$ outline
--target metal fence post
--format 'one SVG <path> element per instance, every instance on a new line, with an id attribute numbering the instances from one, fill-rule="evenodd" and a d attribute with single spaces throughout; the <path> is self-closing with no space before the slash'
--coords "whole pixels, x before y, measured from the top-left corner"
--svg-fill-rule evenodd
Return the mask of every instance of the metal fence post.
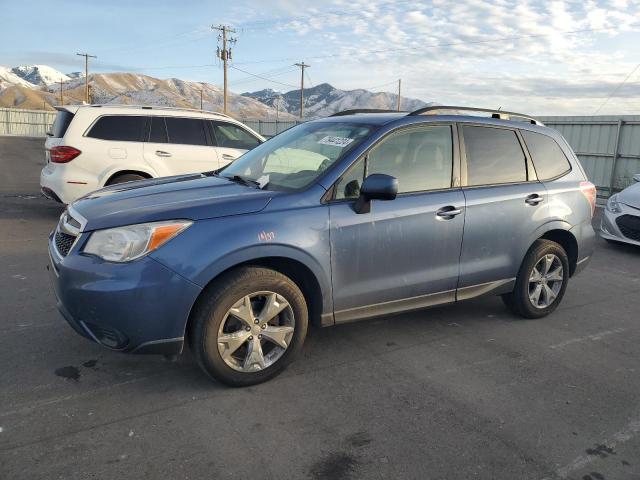
<path id="1" fill-rule="evenodd" d="M 613 195 L 613 190 L 615 181 L 615 177 L 617 162 L 619 157 L 620 141 L 622 128 L 624 124 L 624 120 L 620 119 L 617 124 L 617 128 L 615 140 L 615 146 L 613 154 L 611 175 L 609 189 L 609 196 Z"/>

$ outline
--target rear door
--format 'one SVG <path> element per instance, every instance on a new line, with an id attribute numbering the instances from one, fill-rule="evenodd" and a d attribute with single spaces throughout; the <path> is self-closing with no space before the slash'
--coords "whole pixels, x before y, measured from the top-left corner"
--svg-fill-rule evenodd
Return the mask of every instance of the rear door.
<path id="1" fill-rule="evenodd" d="M 209 122 L 221 167 L 226 165 L 236 159 L 247 151 L 252 149 L 259 145 L 261 141 L 246 130 L 239 126 L 229 122 L 211 120 Z"/>
<path id="2" fill-rule="evenodd" d="M 386 313 L 453 301 L 458 280 L 458 268 L 464 221 L 464 198 L 461 190 L 457 185 L 457 136 L 451 136 L 456 127 L 450 125 L 429 125 L 402 129 L 385 137 L 363 158 L 357 161 L 334 186 L 335 198 L 330 204 L 331 255 L 335 316 L 337 323 L 376 313 Z M 364 177 L 374 173 L 382 173 L 397 177 L 400 191 L 395 199 L 390 201 L 373 200 L 370 213 L 358 214 L 353 210 L 353 201 L 357 198 Z"/>
<path id="3" fill-rule="evenodd" d="M 144 146 L 144 156 L 147 163 L 163 176 L 190 173 L 202 172 L 217 169 L 219 164 L 218 156 L 207 128 L 205 120 L 197 118 L 175 117 L 169 116 L 165 117 L 153 116 L 151 120 L 148 139 Z"/>
<path id="4" fill-rule="evenodd" d="M 538 181 L 530 160 L 523 149 L 521 135 L 515 129 L 468 124 L 462 124 L 458 127 L 461 134 L 461 175 L 466 204 L 466 215 L 460 264 L 459 299 L 473 297 L 480 293 L 498 288 L 508 290 L 513 283 L 534 232 L 546 219 L 545 213 L 547 197 L 546 189 Z"/>

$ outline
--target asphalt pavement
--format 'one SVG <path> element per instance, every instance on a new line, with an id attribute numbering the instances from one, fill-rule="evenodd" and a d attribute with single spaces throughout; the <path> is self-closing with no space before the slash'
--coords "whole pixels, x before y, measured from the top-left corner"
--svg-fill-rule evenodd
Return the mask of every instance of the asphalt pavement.
<path id="1" fill-rule="evenodd" d="M 564 301 L 555 313 L 541 320 L 520 320 L 509 313 L 498 298 L 485 298 L 445 307 L 311 331 L 300 358 L 284 374 L 265 384 L 236 390 L 208 381 L 187 352 L 174 363 L 159 357 L 112 353 L 76 335 L 57 312 L 47 276 L 47 237 L 62 211 L 60 206 L 38 195 L 38 179 L 43 160 L 43 139 L 0 137 L 0 452 L 0 479 L 248 479 L 557 479 L 596 480 L 640 479 L 640 249 L 598 242 L 592 265 L 570 282 Z"/>

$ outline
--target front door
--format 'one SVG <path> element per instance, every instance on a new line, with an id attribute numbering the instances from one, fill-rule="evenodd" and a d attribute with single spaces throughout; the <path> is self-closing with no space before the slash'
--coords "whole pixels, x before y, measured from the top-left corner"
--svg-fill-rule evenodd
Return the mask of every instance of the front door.
<path id="1" fill-rule="evenodd" d="M 213 146 L 204 120 L 195 118 L 169 117 L 154 117 L 151 120 L 149 139 L 144 145 L 144 157 L 146 162 L 151 165 L 160 176 L 176 175 L 180 174 L 204 172 L 219 168 L 218 154 Z"/>
<path id="2" fill-rule="evenodd" d="M 209 120 L 212 129 L 213 137 L 220 162 L 220 167 L 227 165 L 249 150 L 253 149 L 260 144 L 260 140 L 239 126 L 229 122 Z"/>
<path id="3" fill-rule="evenodd" d="M 459 259 L 465 214 L 463 193 L 456 185 L 454 170 L 458 157 L 451 124 L 403 128 L 383 138 L 338 181 L 334 190 L 335 199 L 330 203 L 331 255 L 335 315 L 337 322 L 368 316 L 374 313 L 380 314 L 454 301 L 458 277 Z M 394 201 L 373 201 L 369 213 L 357 214 L 353 208 L 353 200 L 357 198 L 364 177 L 373 173 L 382 173 L 397 177 L 399 184 L 399 193 Z"/>

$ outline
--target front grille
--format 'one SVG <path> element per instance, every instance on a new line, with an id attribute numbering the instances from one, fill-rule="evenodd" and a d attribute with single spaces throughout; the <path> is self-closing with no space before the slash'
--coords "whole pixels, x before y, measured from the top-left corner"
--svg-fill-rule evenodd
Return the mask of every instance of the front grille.
<path id="1" fill-rule="evenodd" d="M 628 215 L 622 215 L 616 219 L 616 223 L 618 227 L 624 236 L 632 240 L 636 241 L 640 241 L 640 217 L 636 216 Z"/>
<path id="2" fill-rule="evenodd" d="M 66 257 L 68 254 L 76 238 L 75 236 L 56 230 L 55 235 L 55 245 L 57 250 L 61 256 Z"/>

